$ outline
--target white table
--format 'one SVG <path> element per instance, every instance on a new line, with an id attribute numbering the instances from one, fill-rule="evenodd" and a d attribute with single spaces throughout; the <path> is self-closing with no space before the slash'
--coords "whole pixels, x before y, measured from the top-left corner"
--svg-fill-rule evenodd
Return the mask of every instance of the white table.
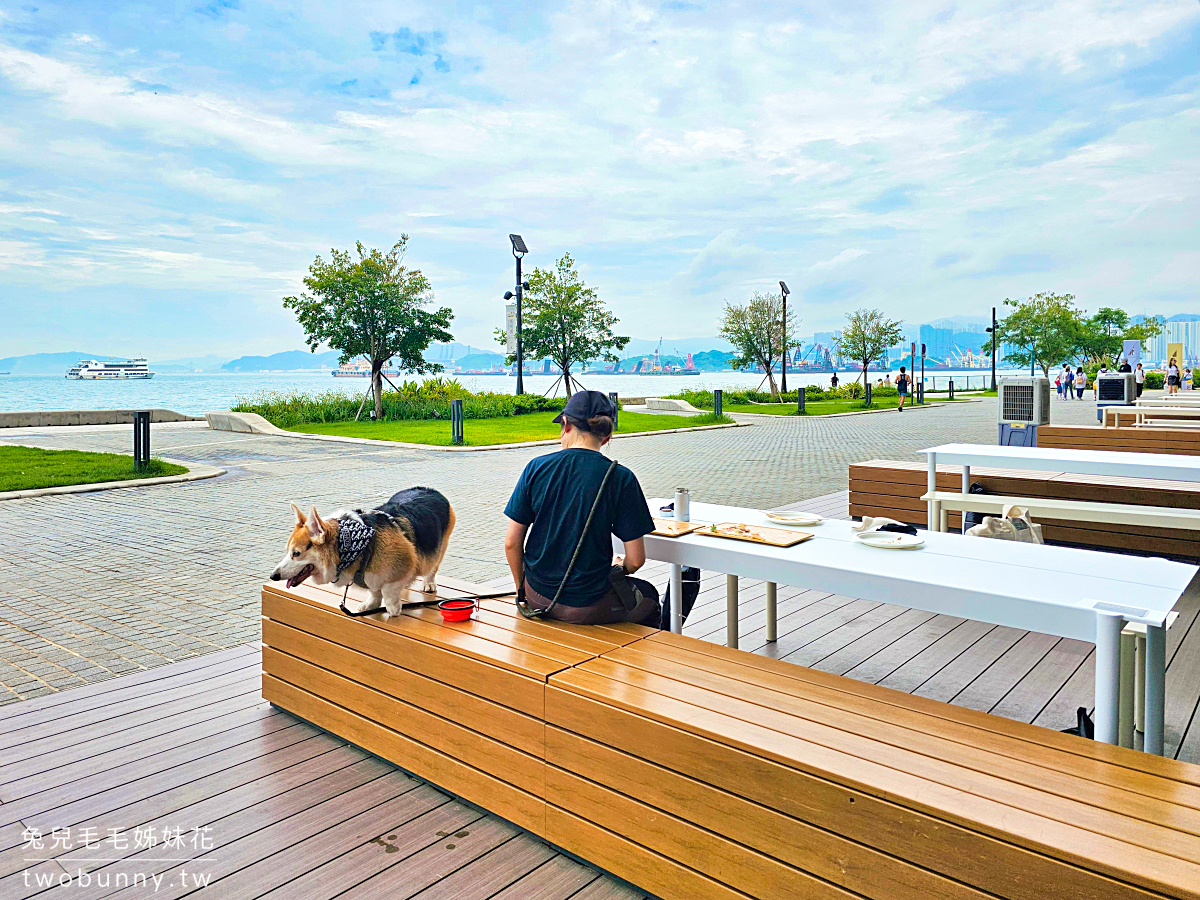
<path id="1" fill-rule="evenodd" d="M 1189 427 L 1197 423 L 1180 420 L 1200 418 L 1200 403 L 1185 405 L 1165 405 L 1159 404 L 1130 406 L 1118 405 L 1102 407 L 1104 427 L 1120 427 L 1122 418 L 1133 417 L 1135 427 L 1148 425 Z"/>
<path id="2" fill-rule="evenodd" d="M 1165 646 L 1161 641 L 1166 617 L 1197 571 L 1196 567 L 1163 560 L 1056 547 L 979 539 L 955 534 L 926 533 L 924 547 L 906 552 L 862 546 L 854 537 L 849 520 L 826 520 L 822 525 L 799 529 L 816 535 L 812 540 L 787 548 L 692 534 L 677 538 L 646 536 L 647 556 L 679 567 L 687 565 L 728 573 L 727 616 L 733 627 L 728 644 L 736 646 L 738 576 L 814 589 L 1097 643 L 1096 737 L 1116 744 L 1119 695 L 1120 633 L 1126 621 L 1147 625 L 1146 684 L 1146 750 L 1162 754 Z M 692 522 L 734 521 L 762 525 L 772 524 L 761 511 L 692 502 Z M 652 510 L 665 501 L 650 500 Z M 681 597 L 673 583 L 672 596 Z"/>
<path id="3" fill-rule="evenodd" d="M 962 493 L 969 493 L 971 464 L 1001 468 L 1158 479 L 1200 483 L 1200 456 L 1135 452 L 960 444 L 946 444 L 924 450 L 928 460 L 927 492 L 936 493 L 936 465 L 941 463 L 962 465 Z M 1151 602 L 1151 584 L 1137 585 L 1138 578 L 1133 577 L 1124 601 L 1114 601 L 1114 606 L 1144 608 L 1149 617 L 1132 616 L 1120 609 L 1109 609 L 1097 619 L 1094 640 L 1096 644 L 1096 738 L 1111 743 L 1116 740 L 1117 720 L 1104 711 L 1114 707 L 1119 688 L 1120 633 L 1126 621 L 1144 623 L 1147 629 L 1146 678 L 1146 751 L 1161 754 L 1165 684 L 1165 618 L 1178 596 L 1164 607 Z M 1127 560 L 1168 564 L 1165 560 L 1148 560 L 1090 551 L 1079 551 L 1104 560 Z M 935 502 L 928 503 L 928 530 L 934 531 L 939 512 Z M 1049 548 L 1033 544 L 1034 549 L 1060 551 L 1068 548 Z"/>

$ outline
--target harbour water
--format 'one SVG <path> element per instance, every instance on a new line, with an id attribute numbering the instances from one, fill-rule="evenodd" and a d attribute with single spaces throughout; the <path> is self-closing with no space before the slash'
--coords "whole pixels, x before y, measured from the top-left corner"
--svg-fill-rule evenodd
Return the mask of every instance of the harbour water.
<path id="1" fill-rule="evenodd" d="M 60 375 L 28 376 L 0 375 L 0 411 L 71 409 L 162 408 L 199 416 L 209 410 L 227 409 L 239 398 L 272 391 L 315 393 L 330 391 L 359 395 L 367 390 L 367 378 L 333 378 L 326 372 L 158 374 L 150 380 L 79 381 L 65 379 Z M 622 397 L 665 396 L 685 389 L 754 388 L 764 381 L 762 374 L 727 372 L 685 376 L 585 375 L 579 380 L 583 387 L 608 393 L 615 390 Z M 469 389 L 514 393 L 517 379 L 510 376 L 461 376 L 453 376 Z M 979 387 L 988 374 L 984 369 L 958 372 L 926 372 L 928 388 L 943 387 L 952 376 L 961 390 L 969 375 L 971 386 Z M 537 374 L 524 378 L 526 392 L 544 393 L 554 388 L 556 377 Z M 793 389 L 800 384 L 829 386 L 830 374 L 801 375 L 788 372 L 788 384 Z M 840 372 L 839 377 L 843 383 L 854 379 L 854 372 Z M 871 372 L 872 382 L 883 374 Z M 405 380 L 415 380 L 420 376 L 401 376 Z"/>

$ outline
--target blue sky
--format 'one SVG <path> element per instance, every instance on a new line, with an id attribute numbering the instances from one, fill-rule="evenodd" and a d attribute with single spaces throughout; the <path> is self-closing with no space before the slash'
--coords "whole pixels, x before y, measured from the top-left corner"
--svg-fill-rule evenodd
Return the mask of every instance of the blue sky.
<path id="1" fill-rule="evenodd" d="M 1197 312 L 1200 269 L 1200 3 L 1084 3 L 504 3 L 39 3 L 0 3 L 0 356 L 72 348 L 164 358 L 197 353 L 266 353 L 302 346 L 301 332 L 279 298 L 296 291 L 313 256 L 360 241 L 379 247 L 410 234 L 409 262 L 431 276 L 438 302 L 456 310 L 455 337 L 478 346 L 491 341 L 512 276 L 507 233 L 521 232 L 532 250 L 526 264 L 547 266 L 567 250 L 621 319 L 623 332 L 641 337 L 714 335 L 722 305 L 787 280 L 807 333 L 836 327 L 846 311 L 868 305 L 910 322 L 985 313 L 1001 300 L 1047 290 L 1074 293 L 1085 308 L 1119 304 L 1133 312 Z"/>

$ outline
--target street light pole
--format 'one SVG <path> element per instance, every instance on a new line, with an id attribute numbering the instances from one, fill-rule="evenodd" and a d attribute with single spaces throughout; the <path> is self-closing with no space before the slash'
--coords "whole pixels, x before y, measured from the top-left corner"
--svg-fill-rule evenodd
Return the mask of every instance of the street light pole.
<path id="1" fill-rule="evenodd" d="M 996 370 L 996 353 L 997 347 L 996 330 L 997 326 L 996 315 L 996 308 L 992 307 L 992 320 L 991 327 L 987 329 L 991 336 L 991 391 L 997 391 Z"/>
<path id="2" fill-rule="evenodd" d="M 514 257 L 516 261 L 516 320 L 515 324 L 516 332 L 516 358 L 517 372 L 516 395 L 524 395 L 523 376 L 523 351 L 522 318 L 523 282 L 522 273 L 522 258 L 528 251 L 524 241 L 520 235 L 509 234 Z"/>
<path id="3" fill-rule="evenodd" d="M 782 296 L 782 330 L 781 334 L 782 352 L 781 366 L 782 370 L 781 377 L 781 389 L 782 393 L 787 393 L 787 385 L 786 381 L 788 348 L 787 343 L 787 311 L 786 306 L 787 298 L 790 292 L 785 282 L 781 280 L 779 284 L 781 288 Z"/>

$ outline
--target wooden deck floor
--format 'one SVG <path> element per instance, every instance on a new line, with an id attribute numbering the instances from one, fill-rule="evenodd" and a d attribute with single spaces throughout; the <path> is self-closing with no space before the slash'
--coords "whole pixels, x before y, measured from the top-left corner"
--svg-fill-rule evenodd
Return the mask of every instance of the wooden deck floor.
<path id="1" fill-rule="evenodd" d="M 480 812 L 335 737 L 270 706 L 260 696 L 260 650 L 251 645 L 0 708 L 0 897 L 11 900 L 41 895 L 70 878 L 71 898 L 205 897 L 298 900 L 387 898 L 391 900 L 633 900 L 643 895 L 563 855 L 506 822 Z M 70 848 L 49 837 L 55 829 L 70 829 Z M 183 829 L 180 846 L 164 844 L 167 829 Z M 28 846 L 27 838 L 34 828 L 46 836 L 41 849 Z M 140 875 L 146 886 L 124 886 Z M 98 843 L 84 847 L 85 834 Z"/>
<path id="2" fill-rule="evenodd" d="M 70 877 L 74 897 L 185 897 L 202 890 L 205 897 L 301 900 L 380 898 L 434 900 L 633 900 L 643 895 L 341 740 L 268 705 L 260 696 L 258 647 L 251 645 L 0 708 L 0 898 L 38 897 Z M 766 644 L 763 583 L 742 580 L 741 646 L 754 652 L 1053 728 L 1073 725 L 1076 707 L 1092 705 L 1093 645 L 794 587 L 779 589 L 779 641 Z M 1179 605 L 1180 617 L 1168 635 L 1167 752 L 1200 764 L 1200 591 L 1195 584 Z M 700 597 L 685 632 L 715 642 L 724 642 L 724 576 L 704 572 Z M 832 516 L 847 516 L 845 492 L 796 505 Z M 666 583 L 665 567 L 652 564 L 643 572 L 657 584 Z M 182 829 L 181 845 L 164 845 L 165 829 Z M 55 828 L 70 829 L 71 847 L 50 837 Z M 45 835 L 42 849 L 26 845 L 34 829 Z M 125 887 L 140 875 L 146 886 Z M 85 833 L 98 843 L 83 847 Z"/>
<path id="3" fill-rule="evenodd" d="M 752 652 L 1055 729 L 1074 726 L 1078 706 L 1093 706 L 1095 648 L 1092 644 L 860 599 L 780 585 L 778 589 L 778 642 L 770 645 L 765 640 L 765 583 L 742 579 L 740 586 L 740 647 Z M 1165 751 L 1182 760 L 1200 764 L 1200 583 L 1195 581 L 1176 608 L 1180 616 L 1168 633 Z M 725 639 L 725 579 L 723 574 L 703 572 L 700 597 L 684 629 L 685 634 L 722 644 Z M 847 491 L 792 505 L 830 517 L 848 518 Z M 650 563 L 640 574 L 661 586 L 670 578 L 666 564 Z"/>

